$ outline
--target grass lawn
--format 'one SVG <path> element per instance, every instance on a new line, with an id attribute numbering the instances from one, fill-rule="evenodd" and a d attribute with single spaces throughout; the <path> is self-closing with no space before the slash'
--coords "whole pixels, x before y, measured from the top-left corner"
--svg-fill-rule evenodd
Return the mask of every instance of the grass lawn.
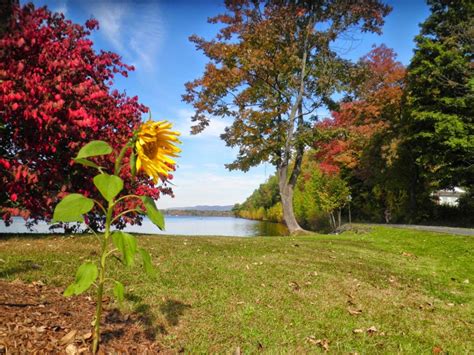
<path id="1" fill-rule="evenodd" d="M 420 353 L 445 352 L 455 354 L 474 353 L 474 237 L 377 227 L 364 234 L 319 235 L 300 237 L 261 237 L 249 238 L 148 236 L 140 238 L 139 243 L 150 251 L 159 274 L 154 280 L 146 277 L 138 267 L 124 269 L 111 259 L 110 269 L 127 287 L 127 301 L 124 305 L 125 310 L 146 311 L 154 318 L 157 340 L 166 348 L 176 351 L 183 349 L 187 352 L 233 352 L 238 346 L 244 353 L 267 352 L 307 352 L 324 351 L 322 346 L 327 340 L 330 353 Z M 73 280 L 75 269 L 86 259 L 96 260 L 96 242 L 91 236 L 26 238 L 8 238 L 0 237 L 0 278 L 12 280 L 19 278 L 26 281 L 40 280 L 49 285 L 64 287 Z"/>

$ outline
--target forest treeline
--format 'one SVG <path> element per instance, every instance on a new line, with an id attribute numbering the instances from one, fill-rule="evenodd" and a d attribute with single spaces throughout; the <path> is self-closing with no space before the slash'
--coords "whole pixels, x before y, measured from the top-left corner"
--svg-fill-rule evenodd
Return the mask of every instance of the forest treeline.
<path id="1" fill-rule="evenodd" d="M 427 223 L 466 226 L 474 225 L 473 179 L 474 175 L 474 83 L 472 61 L 473 4 L 462 0 L 448 5 L 440 1 L 432 1 L 431 14 L 421 26 L 421 32 L 415 39 L 416 47 L 410 64 L 406 67 L 396 60 L 396 53 L 383 45 L 375 48 L 352 67 L 344 96 L 332 109 L 331 117 L 319 121 L 313 125 L 311 149 L 306 149 L 300 175 L 295 188 L 293 205 L 298 222 L 307 229 L 334 229 L 349 218 L 349 209 L 353 221 L 405 223 Z M 278 176 L 272 176 L 243 203 L 234 207 L 236 215 L 246 218 L 276 221 L 282 221 L 282 209 L 278 189 Z M 455 206 L 441 205 L 434 194 L 437 190 L 461 187 L 466 191 Z"/>

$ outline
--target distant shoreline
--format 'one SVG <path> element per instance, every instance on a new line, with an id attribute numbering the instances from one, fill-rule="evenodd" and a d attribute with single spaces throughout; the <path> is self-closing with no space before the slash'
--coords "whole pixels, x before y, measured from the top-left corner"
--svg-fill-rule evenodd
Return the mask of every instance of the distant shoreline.
<path id="1" fill-rule="evenodd" d="M 165 209 L 167 210 L 162 210 L 163 214 L 167 216 L 206 216 L 229 217 L 235 217 L 235 216 L 234 212 L 230 211 L 205 210 L 192 210 L 170 209 Z"/>

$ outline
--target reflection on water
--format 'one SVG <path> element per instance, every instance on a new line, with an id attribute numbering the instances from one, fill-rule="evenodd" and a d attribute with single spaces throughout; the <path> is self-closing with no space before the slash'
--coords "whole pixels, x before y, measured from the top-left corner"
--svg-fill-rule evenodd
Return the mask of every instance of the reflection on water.
<path id="1" fill-rule="evenodd" d="M 250 220 L 231 217 L 208 217 L 186 216 L 166 216 L 166 231 L 161 231 L 145 217 L 141 226 L 129 226 L 125 230 L 131 232 L 140 233 L 182 235 L 221 236 L 236 236 L 240 237 L 255 236 L 276 236 L 289 234 L 287 228 L 283 224 Z M 4 223 L 0 221 L 0 233 L 49 233 L 49 225 L 43 222 L 40 223 L 33 228 L 33 231 L 29 231 L 25 226 L 24 220 L 20 218 L 14 218 L 13 224 L 9 227 L 5 227 Z"/>

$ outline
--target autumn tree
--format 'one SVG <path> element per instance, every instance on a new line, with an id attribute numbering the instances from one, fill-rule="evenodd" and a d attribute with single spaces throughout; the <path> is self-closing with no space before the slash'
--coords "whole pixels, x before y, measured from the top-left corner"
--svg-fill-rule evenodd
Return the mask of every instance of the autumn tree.
<path id="1" fill-rule="evenodd" d="M 8 29 L 12 20 L 13 10 L 17 5 L 18 7 L 19 1 L 17 0 L 0 0 L 0 36 L 2 36 Z"/>
<path id="2" fill-rule="evenodd" d="M 295 219 L 292 202 L 294 187 L 301 170 L 301 164 L 305 148 L 312 140 L 312 122 L 317 108 L 331 103 L 331 96 L 338 89 L 343 70 L 347 63 L 333 49 L 332 44 L 343 34 L 358 25 L 361 31 L 379 32 L 385 15 L 390 11 L 389 7 L 376 0 L 347 1 L 337 0 L 305 1 L 271 1 L 229 0 L 225 3 L 228 12 L 212 18 L 208 21 L 221 26 L 215 38 L 208 40 L 194 35 L 190 39 L 210 60 L 205 69 L 202 77 L 186 84 L 186 93 L 182 98 L 195 108 L 193 133 L 199 133 L 208 125 L 210 120 L 228 116 L 234 120 L 222 136 L 228 146 L 240 148 L 237 159 L 226 167 L 246 171 L 251 167 L 267 161 L 276 167 L 283 210 L 284 219 L 291 233 L 303 231 Z"/>
<path id="3" fill-rule="evenodd" d="M 111 88 L 115 74 L 125 75 L 134 68 L 124 64 L 116 53 L 102 51 L 97 54 L 89 37 L 91 30 L 98 28 L 97 20 L 88 20 L 85 28 L 65 19 L 63 14 L 53 14 L 45 8 L 36 9 L 31 4 L 14 10 L 15 20 L 11 22 L 9 30 L 0 39 L 0 182 L 2 186 L 0 193 L 0 215 L 8 224 L 13 216 L 21 216 L 30 221 L 51 220 L 53 208 L 61 197 L 81 186 L 79 192 L 89 197 L 98 193 L 92 183 L 93 170 L 74 163 L 72 159 L 84 144 L 95 139 L 108 141 L 116 150 L 124 144 L 141 122 L 141 117 L 148 109 L 138 102 L 138 97 L 130 97 Z M 146 194 L 158 199 L 160 191 L 171 192 L 166 188 L 157 188 L 149 178 L 139 174 L 136 181 L 132 180 L 125 168 L 122 175 L 127 193 Z M 114 159 L 112 155 L 96 162 L 108 169 L 112 166 Z M 117 212 L 127 209 L 127 205 L 122 203 Z"/>
<path id="4" fill-rule="evenodd" d="M 353 189 L 354 203 L 363 214 L 366 219 L 381 219 L 385 210 L 390 211 L 397 209 L 401 198 L 406 196 L 408 171 L 399 166 L 405 163 L 404 152 L 400 150 L 400 125 L 402 110 L 402 101 L 405 85 L 406 68 L 396 58 L 395 52 L 383 45 L 373 49 L 357 63 L 353 70 L 351 89 L 349 93 L 340 104 L 338 110 L 332 112 L 332 117 L 318 123 L 319 138 L 314 145 L 318 152 L 315 157 L 323 171 L 329 174 L 340 173 L 350 184 Z"/>
<path id="5" fill-rule="evenodd" d="M 411 152 L 411 161 L 415 172 L 412 184 L 414 188 L 424 180 L 428 181 L 434 189 L 458 186 L 472 186 L 474 182 L 474 81 L 473 63 L 474 27 L 474 2 L 467 0 L 429 0 L 431 14 L 421 26 L 421 32 L 415 39 L 416 44 L 415 53 L 408 68 L 406 109 L 404 117 L 404 128 L 406 149 Z M 413 210 L 418 209 L 413 205 Z"/>
<path id="6" fill-rule="evenodd" d="M 317 149 L 317 156 L 323 171 L 332 172 L 337 172 L 341 169 L 353 169 L 360 167 L 362 155 L 374 136 L 381 133 L 385 136 L 396 137 L 395 131 L 401 116 L 405 73 L 405 67 L 397 61 L 395 51 L 382 45 L 376 47 L 363 57 L 352 70 L 352 79 L 351 88 L 347 96 L 341 102 L 338 109 L 333 111 L 331 117 L 322 121 L 317 124 L 318 129 L 324 137 L 315 142 Z"/>

